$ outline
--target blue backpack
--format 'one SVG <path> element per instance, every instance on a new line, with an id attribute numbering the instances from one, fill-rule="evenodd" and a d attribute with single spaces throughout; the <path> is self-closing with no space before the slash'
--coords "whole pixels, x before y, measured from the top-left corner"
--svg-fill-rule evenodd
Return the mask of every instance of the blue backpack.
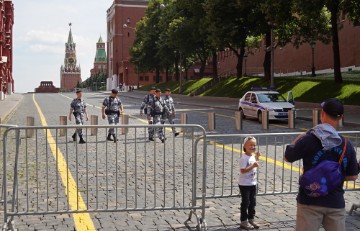
<path id="1" fill-rule="evenodd" d="M 333 161 L 329 160 L 324 160 L 314 167 L 307 171 L 301 176 L 299 180 L 299 184 L 304 190 L 306 194 L 310 197 L 320 197 L 328 195 L 330 190 L 331 191 L 335 189 L 342 185 L 344 180 L 343 175 L 341 170 L 341 166 L 345 152 L 346 152 L 347 141 L 345 138 L 344 141 L 345 143 L 343 149 L 342 154 L 338 162 Z"/>

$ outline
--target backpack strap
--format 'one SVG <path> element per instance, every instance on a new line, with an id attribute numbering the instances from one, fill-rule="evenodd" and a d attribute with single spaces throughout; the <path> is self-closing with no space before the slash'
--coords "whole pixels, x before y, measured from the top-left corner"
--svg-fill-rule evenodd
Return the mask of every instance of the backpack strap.
<path id="1" fill-rule="evenodd" d="M 347 144 L 347 140 L 348 139 L 344 138 L 344 142 L 345 142 L 343 149 L 342 154 L 339 160 L 339 164 L 341 164 L 343 160 L 344 156 L 345 152 L 346 154 Z"/>

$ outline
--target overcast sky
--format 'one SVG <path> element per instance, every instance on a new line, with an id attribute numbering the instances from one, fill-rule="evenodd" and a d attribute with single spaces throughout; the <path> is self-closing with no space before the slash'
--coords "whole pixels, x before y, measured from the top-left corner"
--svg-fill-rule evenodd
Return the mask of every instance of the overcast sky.
<path id="1" fill-rule="evenodd" d="M 105 42 L 106 40 L 106 11 L 111 5 L 114 0 L 13 0 L 15 10 L 14 39 L 13 44 L 14 48 L 13 75 L 15 82 L 15 92 L 23 92 L 34 91 L 34 88 L 38 87 L 42 80 L 53 81 L 56 87 L 60 87 L 60 66 L 64 63 L 65 49 L 65 43 L 67 40 L 69 29 L 68 23 L 71 22 L 73 35 L 77 51 L 77 59 L 81 66 L 82 78 L 84 80 L 90 76 L 90 69 L 92 68 L 96 50 L 96 43 L 101 33 Z"/>

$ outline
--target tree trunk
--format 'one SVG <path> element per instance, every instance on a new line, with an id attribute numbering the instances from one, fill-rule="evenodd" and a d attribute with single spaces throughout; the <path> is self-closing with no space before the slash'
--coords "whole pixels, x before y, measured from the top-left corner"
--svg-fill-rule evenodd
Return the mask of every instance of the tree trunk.
<path id="1" fill-rule="evenodd" d="M 179 81 L 180 77 L 179 79 L 179 58 L 178 54 L 175 54 L 175 58 L 174 62 L 175 66 L 175 77 L 176 81 Z"/>
<path id="2" fill-rule="evenodd" d="M 263 64 L 264 72 L 264 76 L 265 80 L 270 81 L 271 79 L 271 48 L 266 50 Z M 265 46 L 266 48 L 271 47 L 271 35 L 270 28 L 268 32 L 266 32 L 265 39 Z"/>
<path id="3" fill-rule="evenodd" d="M 218 64 L 217 52 L 218 51 L 214 50 L 212 52 L 212 60 L 213 74 L 213 78 L 218 78 L 218 67 L 217 62 Z"/>
<path id="4" fill-rule="evenodd" d="M 339 4 L 339 0 L 333 0 L 330 4 L 331 19 L 331 23 L 333 50 L 334 71 L 334 77 L 335 83 L 341 83 L 343 82 L 341 72 L 340 51 L 339 47 L 338 26 L 338 22 Z"/>
<path id="5" fill-rule="evenodd" d="M 158 67 L 156 67 L 156 71 L 155 82 L 158 83 L 160 82 L 160 68 Z"/>
<path id="6" fill-rule="evenodd" d="M 169 67 L 167 64 L 166 69 L 166 82 L 167 82 L 171 81 L 169 73 Z"/>
<path id="7" fill-rule="evenodd" d="M 237 67 L 236 65 L 237 73 L 237 79 L 240 79 L 242 77 L 243 73 L 243 60 L 245 53 L 245 42 L 240 48 L 240 53 L 235 52 L 237 55 L 238 60 L 237 61 Z"/>

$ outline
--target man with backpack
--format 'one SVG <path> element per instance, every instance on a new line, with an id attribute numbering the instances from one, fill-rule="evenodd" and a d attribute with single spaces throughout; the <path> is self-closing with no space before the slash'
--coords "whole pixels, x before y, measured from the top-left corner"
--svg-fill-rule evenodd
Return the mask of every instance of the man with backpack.
<path id="1" fill-rule="evenodd" d="M 169 109 L 166 104 L 164 100 L 161 96 L 161 90 L 156 88 L 155 95 L 151 110 L 151 113 L 153 117 L 153 123 L 154 125 L 158 125 L 163 124 L 163 116 L 166 114 L 170 113 Z M 163 128 L 156 128 L 155 130 L 158 136 L 162 143 L 165 143 L 166 138 L 165 137 L 164 133 Z M 155 139 L 151 140 L 154 141 L 154 140 Z"/>
<path id="2" fill-rule="evenodd" d="M 110 96 L 105 98 L 103 102 L 102 111 L 102 118 L 105 119 L 107 115 L 109 125 L 117 125 L 119 122 L 119 118 L 122 113 L 124 110 L 121 100 L 117 97 L 118 91 L 117 89 L 113 89 Z M 115 129 L 111 127 L 108 131 L 107 140 L 117 142 L 118 140 L 115 133 Z"/>
<path id="3" fill-rule="evenodd" d="M 354 148 L 350 141 L 337 133 L 336 129 L 340 120 L 343 118 L 344 110 L 343 104 L 336 98 L 331 98 L 321 104 L 321 118 L 322 124 L 316 126 L 304 134 L 298 136 L 291 144 L 286 147 L 285 156 L 285 161 L 292 162 L 302 159 L 304 172 L 299 181 L 299 192 L 297 198 L 297 208 L 296 231 L 315 231 L 319 230 L 321 223 L 326 231 L 345 231 L 345 205 L 343 185 L 344 181 L 351 181 L 356 180 L 359 171 Z"/>

